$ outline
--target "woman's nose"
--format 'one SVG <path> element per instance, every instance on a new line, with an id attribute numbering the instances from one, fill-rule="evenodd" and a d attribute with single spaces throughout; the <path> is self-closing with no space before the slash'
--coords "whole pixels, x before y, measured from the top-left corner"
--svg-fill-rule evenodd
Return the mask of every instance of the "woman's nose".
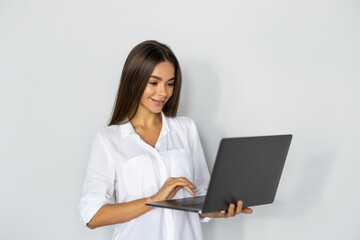
<path id="1" fill-rule="evenodd" d="M 161 84 L 158 89 L 158 95 L 164 98 L 166 98 L 168 95 L 167 90 L 165 85 L 162 86 Z"/>

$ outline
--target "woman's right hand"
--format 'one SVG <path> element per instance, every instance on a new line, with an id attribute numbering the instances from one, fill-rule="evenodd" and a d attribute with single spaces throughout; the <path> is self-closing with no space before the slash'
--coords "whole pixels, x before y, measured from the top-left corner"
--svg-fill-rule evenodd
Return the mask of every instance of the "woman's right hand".
<path id="1" fill-rule="evenodd" d="M 159 201 L 168 200 L 172 199 L 175 195 L 181 188 L 185 188 L 192 196 L 195 196 L 193 189 L 196 189 L 196 186 L 187 179 L 183 177 L 178 177 L 176 178 L 168 178 L 163 185 L 159 190 L 157 193 L 150 197 L 151 202 L 155 201 Z"/>

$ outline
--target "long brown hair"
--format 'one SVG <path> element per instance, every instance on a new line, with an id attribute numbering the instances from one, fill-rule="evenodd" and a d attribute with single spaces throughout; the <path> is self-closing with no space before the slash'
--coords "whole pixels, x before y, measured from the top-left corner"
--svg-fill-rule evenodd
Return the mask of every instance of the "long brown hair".
<path id="1" fill-rule="evenodd" d="M 175 69 L 175 82 L 174 91 L 172 97 L 167 101 L 162 110 L 165 115 L 172 117 L 176 116 L 180 98 L 182 79 L 180 66 L 176 57 L 169 47 L 163 44 L 153 40 L 149 40 L 141 43 L 134 47 L 129 54 L 125 62 L 120 80 L 120 83 L 114 106 L 112 115 L 108 126 L 125 123 L 133 118 L 137 112 L 140 101 L 149 79 L 156 65 L 161 62 L 168 61 L 172 63 Z"/>

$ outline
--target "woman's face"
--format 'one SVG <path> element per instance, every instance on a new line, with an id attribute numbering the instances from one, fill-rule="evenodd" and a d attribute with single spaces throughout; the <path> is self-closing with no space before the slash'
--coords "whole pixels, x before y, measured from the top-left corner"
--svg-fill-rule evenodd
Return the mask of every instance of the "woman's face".
<path id="1" fill-rule="evenodd" d="M 166 61 L 160 63 L 156 65 L 153 71 L 145 89 L 142 96 L 139 107 L 143 107 L 153 113 L 159 113 L 162 109 L 165 104 L 170 98 L 173 94 L 174 87 L 175 83 L 175 69 L 171 62 Z"/>

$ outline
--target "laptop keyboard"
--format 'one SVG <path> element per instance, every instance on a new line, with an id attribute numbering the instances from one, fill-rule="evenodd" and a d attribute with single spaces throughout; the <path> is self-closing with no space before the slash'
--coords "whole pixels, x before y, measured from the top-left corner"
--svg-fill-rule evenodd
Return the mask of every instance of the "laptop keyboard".
<path id="1" fill-rule="evenodd" d="M 188 198 L 176 200 L 174 201 L 177 201 L 179 205 L 186 207 L 193 208 L 197 208 L 202 209 L 204 204 L 204 197 L 192 197 Z"/>
<path id="2" fill-rule="evenodd" d="M 181 205 L 187 207 L 192 208 L 197 208 L 202 209 L 203 207 L 203 203 L 186 203 Z"/>

